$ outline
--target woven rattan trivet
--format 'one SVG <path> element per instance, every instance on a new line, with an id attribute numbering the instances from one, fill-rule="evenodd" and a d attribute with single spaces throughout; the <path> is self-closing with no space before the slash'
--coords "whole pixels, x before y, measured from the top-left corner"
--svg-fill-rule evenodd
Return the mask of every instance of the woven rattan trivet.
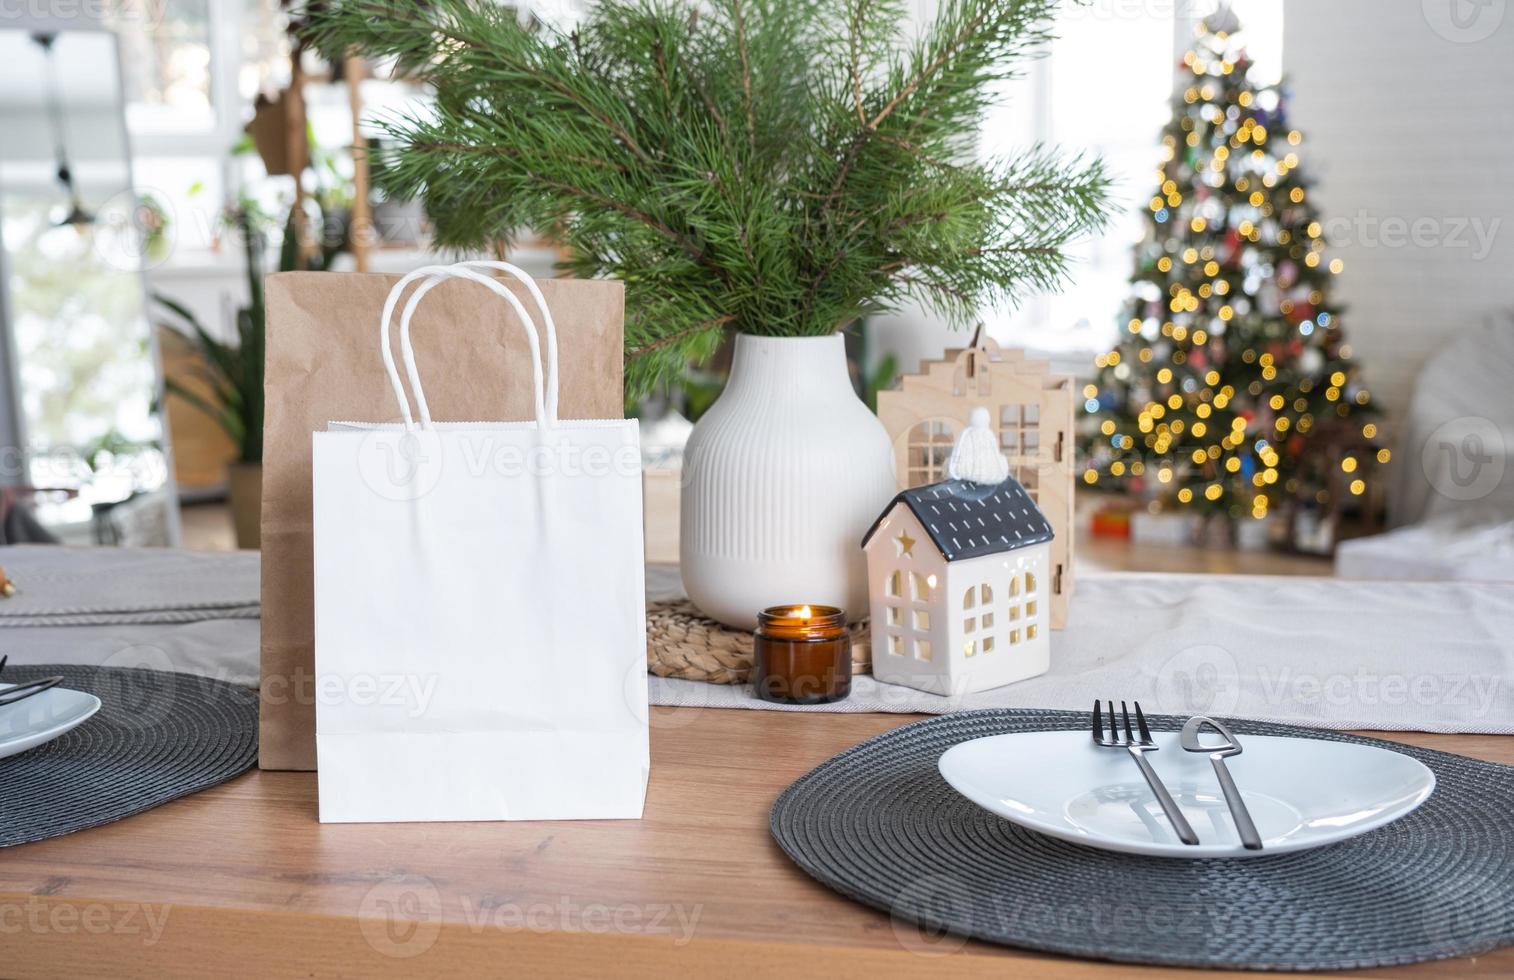
<path id="1" fill-rule="evenodd" d="M 647 647 L 648 669 L 653 675 L 726 684 L 738 684 L 747 682 L 753 659 L 753 634 L 731 629 L 703 616 L 687 599 L 650 602 L 647 609 Z M 852 674 L 871 673 L 870 633 L 865 621 L 852 626 Z"/>

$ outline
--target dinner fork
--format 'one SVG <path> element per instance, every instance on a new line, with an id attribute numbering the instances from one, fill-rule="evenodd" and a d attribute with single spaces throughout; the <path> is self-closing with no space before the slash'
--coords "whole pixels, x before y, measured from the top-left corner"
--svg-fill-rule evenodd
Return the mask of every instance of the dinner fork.
<path id="1" fill-rule="evenodd" d="M 1109 735 L 1105 734 L 1101 701 L 1096 699 L 1092 716 L 1092 739 L 1098 746 L 1125 748 L 1135 760 L 1147 782 L 1181 841 L 1188 845 L 1199 845 L 1199 838 L 1149 762 L 1144 757 L 1145 753 L 1157 750 L 1138 702 L 1134 705 L 1139 736 L 1132 732 L 1130 715 L 1125 701 L 1120 703 L 1123 720 L 1123 737 L 1117 724 L 1112 699 L 1108 704 Z"/>
<path id="2" fill-rule="evenodd" d="M 55 675 L 0 689 L 0 707 L 10 705 L 41 693 L 55 686 L 64 680 L 63 675 Z M 0 657 L 0 673 L 2 673 L 8 660 L 8 655 Z"/>

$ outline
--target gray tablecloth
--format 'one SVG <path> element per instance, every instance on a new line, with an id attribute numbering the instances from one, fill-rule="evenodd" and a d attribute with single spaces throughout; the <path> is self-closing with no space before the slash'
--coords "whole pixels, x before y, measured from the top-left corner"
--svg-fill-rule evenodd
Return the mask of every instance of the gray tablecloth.
<path id="1" fill-rule="evenodd" d="M 254 552 L 202 553 L 165 549 L 97 548 L 22 545 L 0 548 L 0 563 L 19 589 L 14 596 L 0 600 L 0 649 L 14 665 L 37 664 L 132 667 L 192 673 L 247 687 L 257 686 L 259 675 L 259 556 Z"/>
<path id="2" fill-rule="evenodd" d="M 1122 573 L 1080 576 L 1066 629 L 1052 633 L 1050 672 L 1003 688 L 948 698 L 856 677 L 850 699 L 835 704 L 797 709 L 757 701 L 748 688 L 652 677 L 653 704 L 788 710 L 939 713 L 980 708 L 1032 707 L 1088 710 L 1095 698 L 1138 699 L 1149 713 L 1207 713 L 1328 728 L 1514 733 L 1514 585 L 1465 582 L 1354 581 L 1273 576 L 1218 576 Z M 649 568 L 649 591 L 655 599 L 682 594 L 676 567 Z"/>
<path id="3" fill-rule="evenodd" d="M 857 677 L 849 701 L 817 708 L 787 709 L 755 700 L 748 688 L 651 678 L 652 704 L 767 709 L 938 713 L 984 707 L 1089 708 L 1094 698 L 1139 699 L 1152 713 L 1210 713 L 1331 728 L 1514 733 L 1514 586 L 1505 584 L 1146 574 L 1080 576 L 1067 629 L 1052 633 L 1052 669 L 1048 674 L 995 690 L 951 699 Z M 258 681 L 257 554 L 204 554 L 156 549 L 75 549 L 19 545 L 0 549 L 0 563 L 20 583 L 20 595 L 0 602 L 0 649 L 15 663 L 103 664 L 186 671 L 253 687 Z M 652 598 L 681 594 L 677 568 L 656 565 L 647 571 Z M 679 723 L 654 712 L 653 725 Z"/>

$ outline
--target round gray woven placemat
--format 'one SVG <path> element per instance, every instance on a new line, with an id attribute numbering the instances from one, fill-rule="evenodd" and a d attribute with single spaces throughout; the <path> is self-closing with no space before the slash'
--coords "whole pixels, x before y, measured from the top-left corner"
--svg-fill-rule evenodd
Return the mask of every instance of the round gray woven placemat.
<path id="1" fill-rule="evenodd" d="M 230 779 L 250 769 L 256 763 L 258 707 L 256 693 L 222 682 L 192 675 L 133 668 L 54 666 L 6 667 L 3 680 L 10 684 L 61 673 L 63 686 L 99 696 L 103 707 L 82 725 L 41 746 L 0 761 L 0 847 L 36 841 L 112 822 Z M 0 710 L 21 710 L 26 701 Z"/>
<path id="2" fill-rule="evenodd" d="M 1124 962 L 1239 969 L 1300 970 L 1365 968 L 1476 954 L 1514 942 L 1514 768 L 1333 732 L 1246 721 L 1231 723 L 1236 733 L 1294 735 L 1386 746 L 1419 759 L 1437 775 L 1437 790 L 1415 812 L 1381 829 L 1316 851 L 1241 860 L 1174 860 L 1125 855 L 1079 846 L 1018 827 L 978 807 L 951 789 L 936 770 L 940 753 L 961 741 L 1005 733 L 1084 728 L 1087 716 L 1073 712 L 990 710 L 935 717 L 891 731 L 849 749 L 800 778 L 779 796 L 770 813 L 770 829 L 777 843 L 808 874 L 847 897 L 890 913 L 899 942 L 924 951 L 945 952 L 962 936 L 1043 951 Z M 1155 730 L 1177 731 L 1183 718 L 1151 718 Z"/>

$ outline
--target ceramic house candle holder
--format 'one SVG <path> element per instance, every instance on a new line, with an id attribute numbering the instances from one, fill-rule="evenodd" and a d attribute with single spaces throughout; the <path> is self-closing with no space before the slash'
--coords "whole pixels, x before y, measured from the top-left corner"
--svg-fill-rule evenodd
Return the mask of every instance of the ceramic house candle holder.
<path id="1" fill-rule="evenodd" d="M 974 446 L 975 429 L 992 439 L 986 412 L 974 419 L 953 454 L 950 479 L 900 492 L 885 509 L 862 541 L 868 564 L 874 676 L 878 680 L 947 696 L 989 689 L 1042 674 L 1049 669 L 1049 576 L 1052 527 L 1022 485 L 989 458 L 1003 461 L 997 452 L 984 453 Z"/>

